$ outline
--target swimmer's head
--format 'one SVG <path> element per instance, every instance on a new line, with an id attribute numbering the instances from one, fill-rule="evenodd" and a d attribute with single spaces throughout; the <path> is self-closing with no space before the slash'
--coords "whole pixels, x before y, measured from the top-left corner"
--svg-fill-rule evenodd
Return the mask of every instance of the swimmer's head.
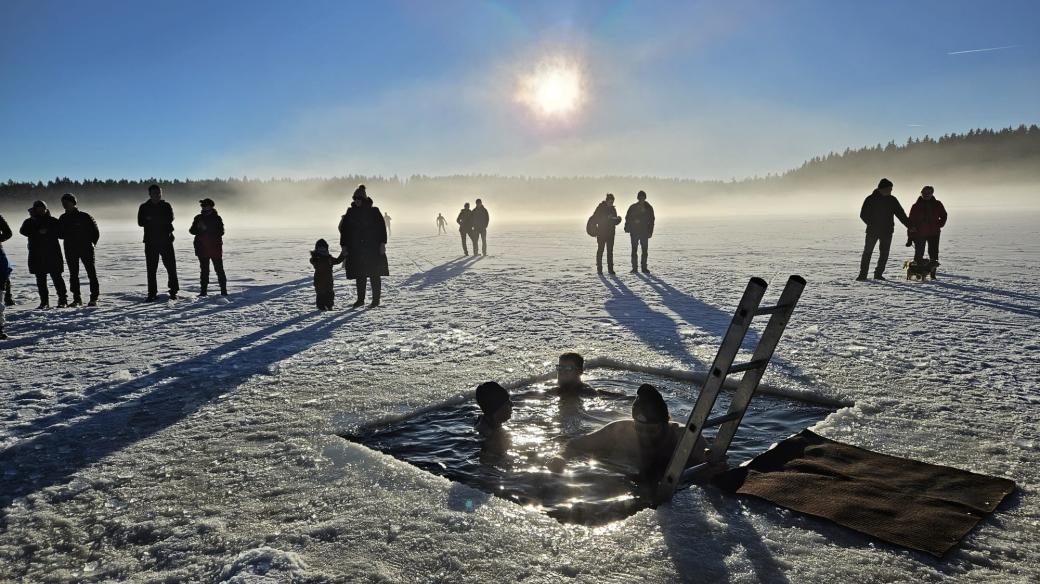
<path id="1" fill-rule="evenodd" d="M 561 355 L 557 366 L 558 378 L 558 386 L 564 387 L 581 383 L 581 377 L 584 367 L 584 358 L 578 353 L 569 352 Z"/>
<path id="2" fill-rule="evenodd" d="M 512 403 L 509 392 L 496 382 L 487 382 L 478 386 L 476 390 L 476 400 L 486 419 L 496 425 L 500 425 L 511 419 Z"/>
<path id="3" fill-rule="evenodd" d="M 670 417 L 667 406 L 660 393 L 651 384 L 644 384 L 637 390 L 637 395 L 632 407 L 632 417 L 637 423 L 637 428 L 641 426 L 659 426 L 668 424 Z"/>

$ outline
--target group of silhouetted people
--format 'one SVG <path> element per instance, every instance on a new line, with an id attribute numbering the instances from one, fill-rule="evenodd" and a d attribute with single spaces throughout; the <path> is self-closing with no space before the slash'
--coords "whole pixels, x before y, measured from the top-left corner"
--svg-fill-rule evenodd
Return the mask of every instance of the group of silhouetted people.
<path id="1" fill-rule="evenodd" d="M 860 217 L 866 225 L 866 237 L 857 281 L 866 281 L 874 248 L 879 247 L 879 257 L 874 272 L 874 279 L 883 280 L 894 233 L 894 222 L 897 218 L 907 229 L 908 239 L 906 246 L 914 245 L 915 250 L 913 263 L 918 264 L 923 263 L 926 246 L 932 270 L 939 265 L 939 243 L 941 231 L 948 219 L 945 207 L 934 195 L 933 186 L 923 186 L 919 199 L 913 204 L 909 217 L 904 211 L 898 200 L 892 193 L 894 185 L 889 179 L 883 177 L 876 188 L 863 202 Z"/>
<path id="2" fill-rule="evenodd" d="M 611 422 L 590 433 L 572 438 L 565 442 L 557 455 L 545 463 L 552 472 L 562 472 L 569 459 L 586 457 L 610 463 L 629 470 L 640 479 L 653 482 L 662 475 L 667 466 L 684 429 L 682 425 L 672 422 L 666 403 L 657 389 L 646 383 L 639 387 L 631 407 L 632 419 Z M 507 423 L 511 418 L 514 405 L 511 394 L 497 382 L 487 382 L 476 387 L 475 398 L 481 412 L 473 427 L 484 440 L 496 440 L 508 433 Z M 603 397 L 610 399 L 632 399 L 626 395 L 594 389 L 583 381 L 584 358 L 578 353 L 566 353 L 560 356 L 557 367 L 557 385 L 541 397 L 545 399 L 559 399 L 562 403 L 579 401 L 584 398 Z M 686 465 L 692 465 L 703 461 L 706 445 L 701 437 Z"/>
<path id="3" fill-rule="evenodd" d="M 640 270 L 644 273 L 648 273 L 648 249 L 649 239 L 653 236 L 655 221 L 654 209 L 647 201 L 647 194 L 642 190 L 637 193 L 637 201 L 628 208 L 625 218 L 624 231 L 630 235 L 631 245 L 631 273 L 636 273 Z M 621 218 L 618 214 L 614 205 L 614 194 L 608 193 L 605 198 L 597 207 L 587 223 L 587 232 L 597 239 L 596 265 L 598 274 L 603 274 L 603 256 L 606 251 L 608 273 L 614 275 L 613 251 L 616 226 L 621 223 Z"/>
<path id="4" fill-rule="evenodd" d="M 473 255 L 487 255 L 487 231 L 489 223 L 489 214 L 481 199 L 477 198 L 473 210 L 468 202 L 464 204 L 456 219 L 459 229 L 464 255 L 468 256 L 467 237 L 472 241 Z M 438 216 L 438 224 L 440 227 L 443 217 Z M 480 245 L 478 250 L 478 241 Z"/>

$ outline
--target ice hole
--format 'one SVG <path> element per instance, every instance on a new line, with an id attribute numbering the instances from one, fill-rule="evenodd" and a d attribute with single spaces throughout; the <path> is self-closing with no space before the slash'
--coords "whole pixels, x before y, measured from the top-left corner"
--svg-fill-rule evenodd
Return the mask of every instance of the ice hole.
<path id="1" fill-rule="evenodd" d="M 683 424 L 692 409 L 700 385 L 660 373 L 612 368 L 587 369 L 583 380 L 596 389 L 617 393 L 625 397 L 601 397 L 562 400 L 544 393 L 555 385 L 554 381 L 535 382 L 510 389 L 514 403 L 512 419 L 505 425 L 507 432 L 500 438 L 484 439 L 472 428 L 480 410 L 473 399 L 450 401 L 403 418 L 364 425 L 341 436 L 435 474 L 516 503 L 537 509 L 565 523 L 598 525 L 621 519 L 651 505 L 649 489 L 621 471 L 594 460 L 570 460 L 564 473 L 554 474 L 546 466 L 568 439 L 587 433 L 615 420 L 631 419 L 631 405 L 640 384 L 651 383 L 664 395 L 673 420 Z M 768 449 L 771 445 L 818 422 L 837 409 L 830 405 L 811 403 L 760 391 L 754 398 L 729 449 L 728 465 L 735 466 Z M 725 414 L 732 394 L 725 390 L 719 397 L 712 415 Z M 709 442 L 714 436 L 715 428 L 704 432 Z"/>

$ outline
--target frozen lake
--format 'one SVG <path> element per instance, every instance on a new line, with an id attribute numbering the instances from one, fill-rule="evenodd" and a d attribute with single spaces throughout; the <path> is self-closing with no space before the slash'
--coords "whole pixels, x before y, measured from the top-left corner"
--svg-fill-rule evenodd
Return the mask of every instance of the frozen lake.
<path id="1" fill-rule="evenodd" d="M 198 274 L 184 218 L 175 224 L 183 301 L 144 304 L 144 258 L 137 231 L 103 232 L 98 253 L 103 305 L 95 310 L 35 311 L 35 286 L 24 271 L 25 239 L 17 235 L 4 247 L 17 265 L 13 283 L 21 305 L 7 311 L 9 339 L 0 348 L 0 581 L 206 581 L 265 576 L 272 581 L 580 581 L 963 581 L 1032 582 L 1040 577 L 1040 506 L 1034 498 L 1040 477 L 1040 214 L 951 210 L 937 283 L 903 282 L 899 268 L 910 254 L 897 231 L 886 283 L 854 283 L 864 231 L 856 216 L 661 221 L 651 242 L 650 277 L 627 274 L 628 241 L 618 232 L 617 279 L 600 279 L 594 269 L 595 242 L 582 230 L 585 222 L 497 226 L 493 205 L 488 257 L 461 262 L 457 232 L 436 237 L 434 227 L 396 226 L 388 248 L 391 269 L 381 309 L 350 311 L 354 288 L 340 279 L 336 312 L 315 312 L 307 253 L 319 236 L 336 242 L 337 211 L 316 230 L 248 230 L 228 215 L 225 251 L 231 298 L 193 299 Z M 941 562 L 760 501 L 733 498 L 712 489 L 683 489 L 671 504 L 598 527 L 566 525 L 510 501 L 491 497 L 335 435 L 347 428 L 437 404 L 488 380 L 514 381 L 547 373 L 564 350 L 645 367 L 697 371 L 706 368 L 749 276 L 759 275 L 772 283 L 765 299 L 775 299 L 789 274 L 804 275 L 809 284 L 763 383 L 789 395 L 850 404 L 812 427 L 822 435 L 876 451 L 1013 479 L 1021 489 Z"/>

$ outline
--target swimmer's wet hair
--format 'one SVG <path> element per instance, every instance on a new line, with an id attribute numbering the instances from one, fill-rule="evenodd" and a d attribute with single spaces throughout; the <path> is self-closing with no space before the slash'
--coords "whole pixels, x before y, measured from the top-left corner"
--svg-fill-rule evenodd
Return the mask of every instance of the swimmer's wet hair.
<path id="1" fill-rule="evenodd" d="M 495 382 L 485 382 L 477 387 L 476 392 L 476 400 L 478 405 L 485 414 L 491 414 L 497 411 L 510 401 L 510 396 L 507 390 Z"/>
<path id="2" fill-rule="evenodd" d="M 655 423 L 667 423 L 670 419 L 670 415 L 666 404 L 661 395 L 655 387 L 649 384 L 642 384 L 637 391 L 637 397 L 632 406 L 632 418 L 642 422 Z"/>
<path id="3" fill-rule="evenodd" d="M 569 361 L 577 366 L 580 371 L 584 371 L 584 358 L 580 354 L 573 352 L 569 352 L 561 355 L 559 358 L 560 361 Z"/>

